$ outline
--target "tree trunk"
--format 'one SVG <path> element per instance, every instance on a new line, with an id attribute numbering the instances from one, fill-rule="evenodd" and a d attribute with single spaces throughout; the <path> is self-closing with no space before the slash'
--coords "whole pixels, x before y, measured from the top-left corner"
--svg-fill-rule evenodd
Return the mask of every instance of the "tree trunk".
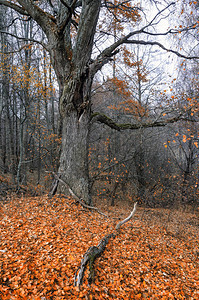
<path id="1" fill-rule="evenodd" d="M 60 113 L 62 120 L 62 144 L 59 169 L 58 174 L 60 179 L 66 183 L 66 185 L 59 183 L 58 191 L 67 194 L 71 191 L 79 198 L 84 200 L 87 204 L 91 205 L 89 174 L 88 163 L 88 144 L 91 110 L 90 106 L 91 106 L 90 100 L 91 88 L 93 77 L 89 75 L 85 69 L 78 68 L 72 72 L 66 81 L 63 88 L 60 83 L 62 94 L 60 98 Z M 68 188 L 65 188 L 67 184 Z"/>
<path id="2" fill-rule="evenodd" d="M 74 110 L 69 113 L 71 114 L 66 114 L 63 120 L 62 145 L 61 158 L 60 156 L 59 176 L 78 197 L 83 199 L 86 203 L 90 205 L 91 203 L 89 183 L 88 160 L 88 145 L 89 123 L 90 114 L 86 110 L 82 116 L 81 120 L 78 120 L 77 112 Z M 65 186 L 59 187 L 59 191 L 67 193 Z"/>

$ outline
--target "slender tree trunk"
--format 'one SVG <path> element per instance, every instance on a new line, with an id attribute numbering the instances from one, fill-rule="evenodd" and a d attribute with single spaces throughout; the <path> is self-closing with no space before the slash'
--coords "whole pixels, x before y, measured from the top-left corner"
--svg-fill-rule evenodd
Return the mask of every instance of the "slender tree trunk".
<path id="1" fill-rule="evenodd" d="M 143 133 L 142 131 L 138 133 L 139 135 L 139 145 L 137 150 L 135 154 L 135 164 L 137 176 L 138 186 L 137 197 L 141 204 L 146 202 L 145 195 L 145 190 L 146 182 L 145 178 L 144 161 L 144 157 L 143 140 L 142 142 L 143 137 Z"/>
<path id="2" fill-rule="evenodd" d="M 38 154 L 37 171 L 37 185 L 39 185 L 41 176 L 41 112 L 40 101 L 38 101 L 37 109 L 38 115 Z"/>
<path id="3" fill-rule="evenodd" d="M 182 204 L 186 205 L 190 200 L 190 198 L 191 194 L 189 188 L 190 190 L 190 185 L 191 173 L 193 169 L 194 160 L 193 157 L 193 140 L 192 137 L 189 141 L 188 146 L 188 152 L 185 158 L 185 162 L 186 164 L 183 176 L 182 189 L 181 187 L 182 191 L 181 194 Z"/>
<path id="4" fill-rule="evenodd" d="M 20 153 L 18 165 L 17 170 L 17 183 L 18 189 L 21 183 L 21 172 L 23 159 L 24 153 L 24 122 L 22 119 L 20 122 L 20 134 L 19 145 Z"/>

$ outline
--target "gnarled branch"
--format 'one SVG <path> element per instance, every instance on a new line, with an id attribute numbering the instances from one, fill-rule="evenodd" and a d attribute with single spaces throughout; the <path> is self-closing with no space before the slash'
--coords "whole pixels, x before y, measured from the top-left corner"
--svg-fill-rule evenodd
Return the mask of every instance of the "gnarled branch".
<path id="1" fill-rule="evenodd" d="M 50 14 L 51 13 L 46 12 L 43 10 L 37 5 L 32 1 L 28 0 L 18 0 L 19 4 L 25 9 L 29 16 L 30 16 L 40 25 L 42 29 L 48 37 L 53 34 L 53 33 L 56 28 L 56 21 L 55 17 Z"/>
<path id="2" fill-rule="evenodd" d="M 117 123 L 109 117 L 104 114 L 96 112 L 91 116 L 91 123 L 98 122 L 105 124 L 111 128 L 116 130 L 119 131 L 130 129 L 130 130 L 134 130 L 142 128 L 159 127 L 163 127 L 169 124 L 175 123 L 181 120 L 185 121 L 196 122 L 195 120 L 191 120 L 182 116 L 182 114 L 176 117 L 170 118 L 163 120 L 159 121 L 149 122 L 137 124 L 124 123 L 122 124 Z"/>
<path id="3" fill-rule="evenodd" d="M 89 274 L 88 281 L 90 285 L 94 280 L 94 263 L 96 258 L 101 256 L 102 254 L 105 250 L 106 246 L 111 238 L 115 238 L 119 233 L 118 229 L 124 224 L 130 220 L 134 215 L 136 211 L 137 203 L 137 201 L 134 205 L 134 206 L 133 210 L 128 217 L 118 223 L 115 228 L 117 232 L 109 234 L 108 234 L 103 238 L 101 240 L 97 246 L 91 246 L 86 252 L 84 256 L 81 261 L 81 263 L 75 274 L 74 281 L 74 285 L 77 286 L 81 286 L 83 282 L 83 279 L 86 268 L 89 263 Z"/>
<path id="4" fill-rule="evenodd" d="M 74 286 L 78 286 L 82 285 L 85 271 L 88 264 L 89 262 L 89 272 L 90 270 L 88 281 L 90 285 L 94 280 L 94 262 L 97 257 L 101 256 L 101 255 L 104 251 L 109 241 L 112 237 L 115 238 L 115 235 L 113 234 L 108 234 L 102 239 L 98 245 L 99 246 L 91 246 L 86 252 L 82 260 L 81 259 L 81 264 L 79 268 L 77 270 L 75 274 L 74 282 Z"/>

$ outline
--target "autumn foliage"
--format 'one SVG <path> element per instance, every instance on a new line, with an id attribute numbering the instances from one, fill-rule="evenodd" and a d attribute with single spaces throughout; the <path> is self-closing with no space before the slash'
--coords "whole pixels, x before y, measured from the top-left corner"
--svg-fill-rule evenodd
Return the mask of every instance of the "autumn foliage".
<path id="1" fill-rule="evenodd" d="M 162 209 L 158 210 L 138 208 L 134 219 L 122 227 L 119 234 L 114 240 L 110 240 L 105 252 L 95 263 L 95 283 L 88 287 L 87 274 L 81 288 L 74 287 L 74 277 L 83 256 L 89 247 L 97 244 L 107 233 L 111 233 L 118 222 L 118 215 L 122 219 L 128 215 L 133 205 L 126 207 L 116 207 L 107 209 L 105 204 L 101 202 L 101 210 L 109 214 L 109 219 L 96 212 L 92 212 L 84 209 L 71 198 L 61 197 L 50 198 L 46 196 L 35 198 L 27 197 L 17 198 L 12 196 L 7 202 L 1 205 L 0 238 L 0 266 L 1 270 L 0 285 L 0 299 L 81 299 L 198 299 L 199 273 L 198 257 L 199 253 L 198 240 L 198 221 L 196 213 L 187 213 L 176 210 L 171 211 Z"/>

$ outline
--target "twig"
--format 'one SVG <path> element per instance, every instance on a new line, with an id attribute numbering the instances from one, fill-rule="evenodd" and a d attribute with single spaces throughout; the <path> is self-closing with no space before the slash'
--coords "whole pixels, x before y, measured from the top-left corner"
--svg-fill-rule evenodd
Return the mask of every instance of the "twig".
<path id="1" fill-rule="evenodd" d="M 81 200 L 83 199 L 81 199 L 76 195 L 75 195 L 73 191 L 69 188 L 69 191 L 72 196 L 85 208 L 93 210 L 95 210 L 100 214 L 108 218 L 108 215 L 107 215 L 103 213 L 96 207 L 87 205 L 88 204 L 84 204 L 86 203 Z M 59 181 L 62 182 L 62 181 L 63 180 Z"/>
<path id="2" fill-rule="evenodd" d="M 68 189 L 72 197 L 77 201 L 85 208 L 92 210 L 94 210 L 100 214 L 108 218 L 108 215 L 107 215 L 103 213 L 96 207 L 87 205 L 87 204 L 74 193 L 67 183 L 60 178 L 58 177 L 60 176 L 56 175 L 53 171 L 53 175 L 54 175 L 57 182 L 59 181 L 61 183 Z"/>

